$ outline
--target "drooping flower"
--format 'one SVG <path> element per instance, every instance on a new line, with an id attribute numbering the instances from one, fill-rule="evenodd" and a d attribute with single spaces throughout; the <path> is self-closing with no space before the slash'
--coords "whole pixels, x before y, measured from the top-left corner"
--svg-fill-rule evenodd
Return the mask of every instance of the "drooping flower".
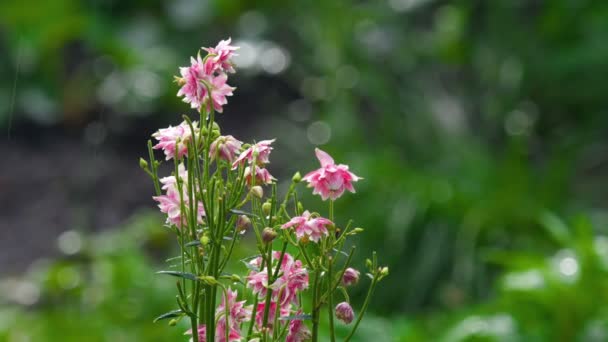
<path id="1" fill-rule="evenodd" d="M 256 172 L 255 183 L 257 185 L 267 185 L 272 183 L 276 179 L 271 175 L 267 169 L 259 167 L 255 167 L 255 174 Z M 252 185 L 252 176 L 251 167 L 247 166 L 244 172 L 245 182 L 250 186 Z"/>
<path id="2" fill-rule="evenodd" d="M 218 137 L 210 146 L 210 150 L 209 154 L 211 159 L 218 158 L 227 161 L 228 163 L 232 163 L 236 157 L 242 146 L 242 142 L 236 139 L 231 135 Z"/>
<path id="3" fill-rule="evenodd" d="M 250 164 L 253 163 L 254 157 L 257 153 L 256 161 L 256 165 L 263 166 L 269 162 L 269 156 L 273 148 L 271 145 L 276 139 L 272 139 L 270 140 L 264 140 L 257 143 L 253 145 L 241 153 L 237 159 L 233 164 L 233 169 L 237 169 L 238 165 L 242 164 L 247 160 Z"/>
<path id="4" fill-rule="evenodd" d="M 226 96 L 233 96 L 233 91 L 237 88 L 229 86 L 226 82 L 227 80 L 227 74 L 222 73 L 217 76 L 211 77 L 210 83 L 211 87 L 211 95 L 213 106 L 215 111 L 222 113 L 223 111 L 223 105 L 227 104 Z"/>
<path id="5" fill-rule="evenodd" d="M 216 329 L 216 340 L 220 342 L 225 342 L 240 341 L 242 337 L 240 330 L 240 324 L 251 319 L 252 306 L 245 306 L 245 301 L 237 301 L 238 291 L 232 291 L 230 288 L 226 290 L 226 295 L 222 297 L 222 301 L 216 310 L 216 318 L 217 322 Z M 228 340 L 226 340 L 226 331 L 228 328 Z M 228 315 L 225 314 L 228 309 Z M 228 324 L 225 322 L 228 318 Z"/>
<path id="6" fill-rule="evenodd" d="M 179 67 L 182 78 L 178 79 L 178 82 L 181 86 L 177 94 L 178 97 L 184 96 L 183 101 L 190 104 L 192 108 L 200 110 L 204 103 L 207 96 L 207 89 L 205 85 L 202 81 L 207 79 L 211 75 L 205 72 L 204 65 L 199 54 L 195 60 L 192 56 L 191 59 L 191 65 L 188 67 Z"/>
<path id="7" fill-rule="evenodd" d="M 348 268 L 346 269 L 342 278 L 342 283 L 345 287 L 346 286 L 354 285 L 358 283 L 359 279 L 360 272 L 353 268 Z"/>
<path id="8" fill-rule="evenodd" d="M 216 111 L 221 113 L 223 111 L 222 106 L 227 103 L 226 96 L 231 96 L 235 88 L 227 85 L 227 75 L 222 72 L 216 75 L 212 73 L 207 73 L 199 54 L 196 59 L 191 58 L 191 66 L 187 67 L 180 67 L 181 78 L 176 78 L 181 87 L 177 94 L 178 98 L 184 96 L 183 101 L 190 104 L 192 108 L 199 110 L 204 106 L 209 104 L 209 90 L 211 93 L 211 100 L 213 107 Z"/>
<path id="9" fill-rule="evenodd" d="M 328 219 L 321 217 L 313 217 L 309 211 L 305 211 L 301 216 L 294 217 L 288 222 L 281 226 L 282 229 L 287 229 L 294 226 L 295 233 L 298 240 L 305 238 L 318 243 L 320 239 L 323 235 L 328 236 L 329 234 L 327 226 L 334 223 Z"/>
<path id="10" fill-rule="evenodd" d="M 198 341 L 201 342 L 206 342 L 206 326 L 204 325 L 199 325 L 197 331 L 198 337 Z M 183 334 L 185 335 L 192 335 L 192 329 L 190 329 Z M 189 341 L 191 342 L 194 340 L 191 337 Z"/>
<path id="11" fill-rule="evenodd" d="M 226 40 L 221 40 L 216 47 L 211 47 L 207 48 L 203 47 L 202 49 L 208 52 L 209 56 L 205 62 L 205 70 L 209 75 L 218 70 L 225 72 L 235 73 L 235 72 L 231 58 L 234 56 L 238 56 L 233 52 L 240 48 L 235 46 L 230 45 L 231 41 L 231 37 Z"/>
<path id="12" fill-rule="evenodd" d="M 315 153 L 322 167 L 305 175 L 302 180 L 309 182 L 308 187 L 314 187 L 313 194 L 319 194 L 323 200 L 330 198 L 334 200 L 338 198 L 347 190 L 353 193 L 356 192 L 351 182 L 356 182 L 362 178 L 349 171 L 348 166 L 343 164 L 336 165 L 332 157 L 328 154 L 320 149 L 316 148 Z"/>
<path id="13" fill-rule="evenodd" d="M 354 312 L 352 308 L 349 303 L 345 302 L 341 302 L 336 306 L 335 310 L 335 314 L 336 318 L 343 322 L 347 324 L 351 323 L 354 318 Z"/>
<path id="14" fill-rule="evenodd" d="M 278 302 L 281 308 L 288 310 L 292 303 L 297 304 L 297 293 L 308 288 L 309 284 L 309 279 L 307 271 L 302 265 L 301 260 L 294 260 L 290 254 L 285 253 L 279 267 L 279 276 L 273 284 L 268 284 L 268 273 L 267 267 L 260 269 L 262 262 L 262 258 L 258 257 L 250 262 L 250 265 L 258 271 L 252 270 L 247 278 L 247 286 L 252 288 L 253 292 L 261 297 L 265 296 L 268 289 L 272 290 L 272 299 Z M 281 254 L 280 250 L 272 252 L 273 262 L 271 266 L 271 271 L 276 269 Z"/>
<path id="15" fill-rule="evenodd" d="M 192 131 L 188 123 L 184 121 L 179 125 L 174 127 L 170 126 L 167 128 L 160 129 L 151 136 L 160 141 L 152 148 L 157 149 L 162 149 L 166 156 L 166 160 L 170 160 L 172 158 L 176 158 L 180 159 L 188 154 L 188 145 L 192 138 Z M 197 138 L 199 133 L 198 122 L 194 121 L 192 123 L 192 127 Z"/>
<path id="16" fill-rule="evenodd" d="M 307 326 L 304 324 L 303 320 L 295 319 L 290 321 L 288 332 L 285 342 L 302 342 L 310 340 L 311 336 L 311 333 Z M 299 311 L 295 314 L 300 315 L 303 313 Z"/>
<path id="17" fill-rule="evenodd" d="M 180 228 L 182 225 L 187 223 L 187 215 L 182 215 L 180 199 L 181 201 L 183 199 L 184 208 L 187 213 L 190 207 L 190 202 L 187 191 L 188 187 L 187 182 L 188 178 L 188 174 L 183 164 L 178 165 L 178 176 L 182 184 L 182 192 L 181 197 L 178 189 L 177 180 L 175 176 L 162 177 L 159 181 L 163 184 L 162 189 L 165 190 L 165 195 L 155 196 L 152 198 L 158 202 L 161 212 L 167 214 L 167 223 L 172 224 Z M 202 223 L 202 219 L 205 214 L 203 203 L 198 201 L 196 205 L 197 217 L 197 222 Z"/>

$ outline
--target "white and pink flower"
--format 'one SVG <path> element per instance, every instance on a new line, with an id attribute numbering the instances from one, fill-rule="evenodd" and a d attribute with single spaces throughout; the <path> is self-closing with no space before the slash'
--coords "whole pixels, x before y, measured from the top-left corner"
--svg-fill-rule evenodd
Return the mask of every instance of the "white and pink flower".
<path id="1" fill-rule="evenodd" d="M 357 284 L 359 280 L 360 272 L 353 268 L 348 267 L 345 271 L 342 278 L 342 284 L 345 286 L 349 286 Z"/>
<path id="2" fill-rule="evenodd" d="M 243 143 L 230 135 L 218 137 L 210 146 L 210 158 L 215 159 L 216 157 L 229 163 L 232 164 L 240 150 Z"/>
<path id="3" fill-rule="evenodd" d="M 325 152 L 317 148 L 315 153 L 322 167 L 305 175 L 302 180 L 309 182 L 308 187 L 314 187 L 313 194 L 319 194 L 323 200 L 331 199 L 335 200 L 341 196 L 347 190 L 353 193 L 356 192 L 351 182 L 356 182 L 362 178 L 349 171 L 349 166 L 342 164 L 336 165 L 332 157 Z"/>
<path id="4" fill-rule="evenodd" d="M 186 121 L 174 127 L 170 126 L 167 128 L 160 129 L 151 136 L 160 141 L 152 148 L 157 149 L 162 149 L 168 161 L 173 158 L 181 159 L 188 154 L 188 145 L 192 138 L 192 131 Z M 198 122 L 192 121 L 192 127 L 197 138 L 199 134 Z"/>
<path id="5" fill-rule="evenodd" d="M 309 211 L 305 211 L 301 216 L 294 217 L 288 222 L 281 226 L 282 229 L 287 229 L 293 227 L 295 232 L 296 237 L 300 240 L 306 238 L 314 242 L 318 243 L 322 236 L 328 236 L 329 234 L 327 226 L 334 223 L 328 219 L 321 217 L 313 217 Z"/>
<path id="6" fill-rule="evenodd" d="M 335 315 L 337 319 L 345 323 L 345 324 L 349 324 L 353 321 L 354 317 L 354 312 L 351 306 L 348 302 L 340 302 L 335 308 Z"/>
<path id="7" fill-rule="evenodd" d="M 267 185 L 271 183 L 276 180 L 269 172 L 266 168 L 256 167 L 255 168 L 255 185 Z M 252 185 L 252 177 L 251 166 L 247 166 L 244 172 L 245 182 L 250 186 Z"/>
<path id="8" fill-rule="evenodd" d="M 269 163 L 269 156 L 273 148 L 271 145 L 276 139 L 272 139 L 270 140 L 264 140 L 257 143 L 248 148 L 240 154 L 236 161 L 233 164 L 233 169 L 237 169 L 238 165 L 243 164 L 247 161 L 251 164 L 254 160 L 255 155 L 256 165 L 263 166 Z"/>
<path id="9" fill-rule="evenodd" d="M 182 193 L 181 197 L 178 189 L 177 180 L 175 176 L 164 177 L 160 179 L 161 184 L 163 184 L 162 189 L 165 190 L 165 195 L 155 196 L 152 198 L 158 202 L 161 212 L 167 214 L 167 224 L 172 224 L 180 228 L 182 225 L 187 224 L 187 214 L 182 216 L 182 211 L 181 200 L 183 200 L 184 209 L 188 212 L 190 207 L 190 201 L 188 197 L 187 188 L 188 173 L 183 164 L 178 165 L 178 176 L 182 184 Z M 198 201 L 196 205 L 197 217 L 197 223 L 202 223 L 205 215 L 204 207 L 202 202 Z"/>
<path id="10" fill-rule="evenodd" d="M 302 342 L 310 340 L 312 336 L 310 331 L 303 321 L 304 320 L 295 319 L 290 321 L 289 327 L 288 329 L 288 333 L 286 337 L 286 342 Z M 303 313 L 299 310 L 296 315 L 300 315 Z"/>
<path id="11" fill-rule="evenodd" d="M 209 54 L 205 63 L 205 70 L 209 75 L 216 71 L 220 70 L 220 71 L 233 73 L 235 72 L 232 61 L 231 62 L 231 58 L 238 55 L 233 52 L 240 48 L 235 46 L 230 45 L 231 41 L 231 37 L 226 40 L 223 40 L 218 43 L 216 47 L 202 48 L 204 50 Z"/>

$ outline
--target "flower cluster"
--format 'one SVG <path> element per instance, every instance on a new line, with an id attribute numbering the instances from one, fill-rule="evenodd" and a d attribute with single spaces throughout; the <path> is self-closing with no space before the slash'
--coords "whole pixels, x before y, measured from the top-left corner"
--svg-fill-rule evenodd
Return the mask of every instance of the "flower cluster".
<path id="1" fill-rule="evenodd" d="M 363 179 L 349 171 L 348 165 L 336 164 L 329 154 L 319 149 L 314 150 L 322 166 L 303 177 L 297 172 L 283 198 L 279 198 L 276 181 L 267 168 L 275 139 L 263 140 L 253 144 L 246 144 L 231 135 L 222 135 L 213 113 L 222 111 L 234 89 L 227 84 L 228 74 L 236 71 L 232 58 L 237 49 L 229 39 L 221 41 L 217 46 L 201 49 L 208 54 L 191 58 L 190 66 L 180 68 L 178 96 L 199 111 L 199 122 L 190 120 L 187 115 L 179 125 L 160 129 L 151 135 L 158 143 L 148 142 L 150 161 L 140 160 L 140 165 L 153 180 L 157 196 L 152 196 L 166 217 L 166 225 L 177 237 L 181 254 L 172 259 L 171 270 L 158 272 L 177 277 L 177 307 L 156 320 L 171 318 L 170 325 L 177 325 L 182 319 L 189 320 L 187 333 L 193 342 L 282 341 L 293 342 L 318 341 L 321 310 L 327 308 L 330 332 L 335 341 L 334 319 L 350 324 L 355 318 L 355 312 L 349 302 L 347 288 L 358 284 L 360 272 L 350 265 L 354 248 L 348 254 L 348 238 L 361 232 L 362 228 L 339 225 L 344 219 L 334 217 L 334 201 L 348 191 L 355 193 L 353 183 Z M 243 235 L 249 233 L 256 234 L 257 256 L 245 259 L 248 271 L 243 278 L 237 274 L 227 274 L 225 268 L 232 260 L 232 253 Z M 324 200 L 330 199 L 327 217 L 305 209 L 297 194 L 297 185 L 303 180 Z M 379 267 L 375 255 L 366 261 L 371 282 L 368 297 L 377 283 L 388 274 L 388 268 Z M 161 150 L 174 169 L 173 175 L 158 177 L 160 162 L 154 158 L 154 150 Z M 367 306 L 369 296 L 357 316 L 349 336 L 355 332 Z M 263 186 L 271 186 L 270 196 L 264 196 Z M 240 299 L 236 290 L 236 286 L 243 286 Z"/>
<path id="2" fill-rule="evenodd" d="M 294 217 L 288 222 L 281 226 L 282 229 L 286 229 L 293 227 L 295 231 L 295 234 L 298 240 L 306 239 L 318 243 L 321 238 L 329 235 L 327 226 L 333 224 L 331 220 L 321 217 L 314 217 L 307 210 L 300 216 Z"/>
<path id="3" fill-rule="evenodd" d="M 269 163 L 269 156 L 273 148 L 271 145 L 276 139 L 270 140 L 263 140 L 251 146 L 241 153 L 237 159 L 233 162 L 232 169 L 236 169 L 240 165 L 249 164 L 245 169 L 245 175 L 246 181 L 249 186 L 253 186 L 254 184 L 263 185 L 271 184 L 275 179 L 264 166 Z M 252 169 L 255 169 L 255 177 L 252 177 Z"/>
<path id="4" fill-rule="evenodd" d="M 188 216 L 183 214 L 182 210 L 189 210 L 193 204 L 195 207 L 197 223 L 202 223 L 205 213 L 203 203 L 199 201 L 192 204 L 191 203 L 187 190 L 188 184 L 188 173 L 183 164 L 179 164 L 178 169 L 178 175 L 161 178 L 159 181 L 163 184 L 162 189 L 165 190 L 165 195 L 154 196 L 153 199 L 159 202 L 160 211 L 167 214 L 167 223 L 180 227 L 185 224 Z M 177 189 L 182 188 L 181 192 Z M 180 183 L 178 185 L 178 177 Z"/>
<path id="5" fill-rule="evenodd" d="M 195 60 L 192 56 L 189 67 L 180 67 L 181 78 L 176 76 L 176 80 L 181 86 L 176 96 L 183 97 L 183 101 L 190 104 L 192 108 L 200 110 L 211 103 L 213 110 L 222 113 L 224 104 L 227 104 L 226 96 L 232 96 L 235 89 L 227 84 L 227 72 L 234 72 L 233 64 L 231 58 L 236 55 L 233 52 L 239 48 L 230 45 L 231 39 L 221 41 L 215 48 L 202 48 L 209 53 L 203 60 L 199 54 Z"/>
<path id="6" fill-rule="evenodd" d="M 272 292 L 270 297 L 271 303 L 271 311 L 276 312 L 277 304 L 282 316 L 288 315 L 292 310 L 292 304 L 298 306 L 297 295 L 299 291 L 305 291 L 309 286 L 309 278 L 307 270 L 302 265 L 301 260 L 295 260 L 289 253 L 284 253 L 281 260 L 281 251 L 274 251 L 272 254 L 273 259 L 271 265 L 262 268 L 262 263 L 263 259 L 260 257 L 253 259 L 250 263 L 252 270 L 247 278 L 247 286 L 253 290 L 253 293 L 261 297 L 265 297 L 269 288 Z M 273 283 L 269 284 L 269 268 L 271 273 L 276 271 L 278 267 L 278 277 Z M 264 302 L 257 307 L 258 315 L 255 317 L 262 318 L 265 307 Z"/>

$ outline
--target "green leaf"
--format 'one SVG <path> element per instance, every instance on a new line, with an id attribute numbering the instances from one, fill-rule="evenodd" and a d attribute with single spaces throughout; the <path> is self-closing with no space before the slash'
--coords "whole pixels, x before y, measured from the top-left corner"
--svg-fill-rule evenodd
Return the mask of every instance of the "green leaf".
<path id="1" fill-rule="evenodd" d="M 183 311 L 181 309 L 177 309 L 169 312 L 167 312 L 157 317 L 153 320 L 153 323 L 155 323 L 161 320 L 171 318 L 178 317 L 182 315 L 183 315 Z"/>
<path id="2" fill-rule="evenodd" d="M 312 315 L 308 314 L 300 314 L 298 315 L 293 315 L 281 317 L 280 316 L 279 320 L 310 320 L 312 319 Z"/>
<path id="3" fill-rule="evenodd" d="M 235 209 L 231 209 L 230 212 L 237 215 L 245 215 L 251 217 L 258 217 L 258 216 L 252 213 L 247 212 L 240 210 Z"/>
<path id="4" fill-rule="evenodd" d="M 201 245 L 201 242 L 199 240 L 196 240 L 189 242 L 184 245 L 186 247 L 197 246 Z"/>
<path id="5" fill-rule="evenodd" d="M 167 274 L 173 276 L 187 279 L 195 281 L 197 281 L 199 280 L 197 276 L 191 273 L 186 272 L 172 271 L 158 271 L 157 274 Z"/>

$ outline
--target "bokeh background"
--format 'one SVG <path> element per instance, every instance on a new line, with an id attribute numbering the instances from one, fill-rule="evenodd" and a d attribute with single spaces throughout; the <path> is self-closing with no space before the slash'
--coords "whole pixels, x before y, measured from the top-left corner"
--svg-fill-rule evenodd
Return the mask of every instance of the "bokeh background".
<path id="1" fill-rule="evenodd" d="M 153 186 L 138 166 L 138 157 L 146 155 L 146 141 L 156 129 L 180 122 L 180 116 L 191 111 L 176 98 L 172 77 L 201 46 L 210 46 L 229 36 L 241 47 L 237 73 L 230 82 L 238 88 L 219 120 L 224 131 L 245 140 L 278 138 L 270 170 L 280 179 L 289 179 L 295 171 L 307 171 L 318 165 L 311 152 L 318 145 L 363 177 L 356 195 L 346 195 L 335 204 L 338 215 L 367 229 L 360 238 L 359 264 L 374 249 L 392 272 L 375 296 L 358 341 L 608 341 L 608 85 L 608 2 L 585 0 L 504 0 L 250 1 L 191 0 L 153 1 L 3 0 L 0 5 L 0 341 L 146 341 L 181 340 L 184 329 L 151 321 L 174 305 L 172 281 L 153 275 L 172 251 L 173 241 L 165 232 L 151 197 Z M 304 197 L 311 207 L 322 206 L 318 198 Z M 364 286 L 355 289 L 354 302 L 360 303 Z"/>

